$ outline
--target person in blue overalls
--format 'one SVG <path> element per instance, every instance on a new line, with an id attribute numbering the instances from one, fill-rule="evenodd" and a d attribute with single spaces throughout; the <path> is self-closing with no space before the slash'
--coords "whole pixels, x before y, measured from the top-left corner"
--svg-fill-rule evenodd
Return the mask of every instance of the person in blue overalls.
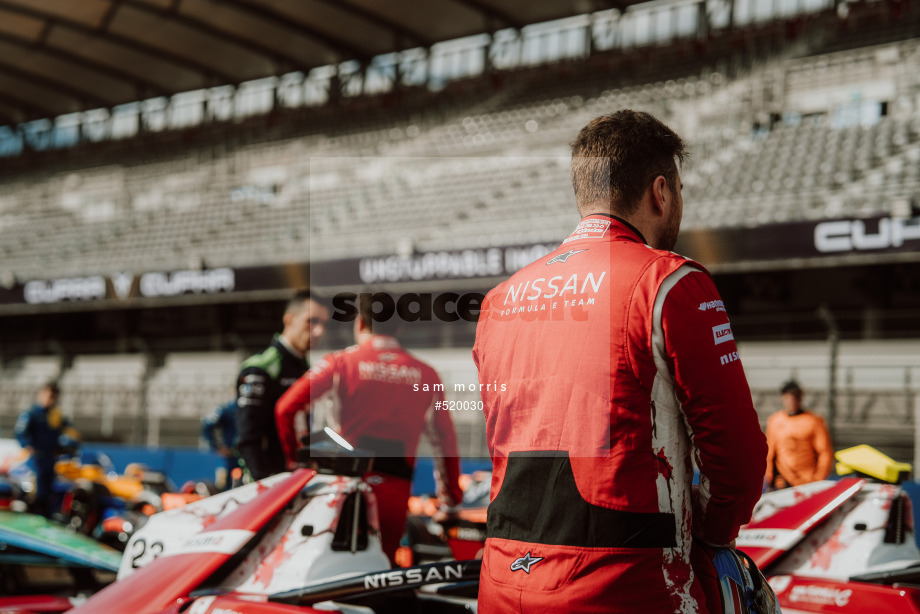
<path id="1" fill-rule="evenodd" d="M 223 457 L 225 461 L 226 473 L 223 490 L 227 490 L 232 487 L 234 480 L 234 470 L 240 469 L 239 457 L 234 448 L 237 438 L 236 414 L 238 406 L 235 398 L 214 408 L 201 422 L 201 437 L 208 443 L 209 449 Z"/>
<path id="2" fill-rule="evenodd" d="M 79 435 L 72 425 L 69 419 L 65 417 L 57 403 L 60 392 L 56 382 L 48 382 L 38 391 L 36 402 L 33 406 L 20 414 L 15 427 L 15 435 L 20 444 L 31 456 L 36 472 L 36 482 L 32 510 L 36 513 L 46 516 L 50 515 L 55 474 L 54 469 L 55 462 L 64 450 L 75 448 L 79 440 Z"/>

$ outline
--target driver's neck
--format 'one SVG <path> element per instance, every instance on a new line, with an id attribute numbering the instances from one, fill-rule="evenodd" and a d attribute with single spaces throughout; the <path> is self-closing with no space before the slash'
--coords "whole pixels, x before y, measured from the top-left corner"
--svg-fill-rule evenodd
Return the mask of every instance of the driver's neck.
<path id="1" fill-rule="evenodd" d="M 294 347 L 288 339 L 282 334 L 279 337 L 279 342 L 293 355 L 299 358 L 304 357 L 305 353 L 301 351 Z"/>

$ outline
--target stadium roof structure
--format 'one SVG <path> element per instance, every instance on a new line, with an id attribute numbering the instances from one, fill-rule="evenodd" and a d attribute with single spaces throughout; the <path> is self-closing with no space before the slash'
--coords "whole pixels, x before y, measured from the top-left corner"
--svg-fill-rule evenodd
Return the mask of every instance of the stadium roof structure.
<path id="1" fill-rule="evenodd" d="M 98 108 L 108 108 L 138 100 L 301 71 L 349 60 L 368 62 L 375 56 L 408 49 L 431 47 L 438 42 L 511 28 L 520 29 L 533 24 L 636 3 L 630 0 L 65 0 L 0 0 L 0 123 L 14 123 Z"/>

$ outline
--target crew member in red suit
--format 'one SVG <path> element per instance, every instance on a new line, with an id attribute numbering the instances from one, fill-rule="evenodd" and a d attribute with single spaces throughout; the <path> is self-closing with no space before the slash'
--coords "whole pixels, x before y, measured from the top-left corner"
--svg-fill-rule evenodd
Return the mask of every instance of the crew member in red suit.
<path id="1" fill-rule="evenodd" d="M 488 294 L 480 315 L 473 355 L 479 371 L 489 447 L 494 467 L 479 595 L 480 613 L 539 612 L 591 612 L 661 614 L 707 613 L 703 587 L 689 563 L 694 538 L 713 546 L 730 546 L 760 496 L 767 451 L 724 305 L 710 275 L 699 265 L 671 251 L 677 239 L 683 207 L 678 163 L 684 159 L 681 137 L 649 114 L 625 110 L 591 120 L 573 142 L 571 173 L 581 222 L 559 248 L 513 275 Z M 691 487 L 695 464 L 700 472 L 699 489 Z"/>
<path id="2" fill-rule="evenodd" d="M 295 417 L 298 412 L 318 408 L 312 416 L 312 431 L 328 426 L 358 448 L 373 451 L 375 457 L 372 471 L 365 477 L 376 495 L 383 550 L 392 562 L 404 531 L 417 449 L 421 435 L 427 436 L 434 453 L 435 480 L 442 513 L 449 515 L 457 511 L 462 498 L 459 482 L 459 457 L 453 424 L 443 396 L 443 385 L 435 370 L 403 349 L 396 338 L 400 322 L 395 316 L 384 321 L 375 320 L 372 294 L 361 294 L 354 326 L 356 345 L 327 355 L 292 386 L 279 400 L 276 406 L 277 428 L 288 465 L 294 464 L 299 443 L 295 429 Z"/>

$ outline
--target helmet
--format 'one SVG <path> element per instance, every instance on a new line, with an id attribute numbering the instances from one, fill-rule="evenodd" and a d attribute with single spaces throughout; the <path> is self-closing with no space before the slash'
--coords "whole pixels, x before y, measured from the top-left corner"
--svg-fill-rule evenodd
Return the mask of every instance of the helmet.
<path id="1" fill-rule="evenodd" d="M 781 612 L 776 596 L 772 589 L 752 559 L 746 554 L 733 548 L 712 548 L 712 559 L 719 585 L 722 607 L 720 611 L 726 614 L 777 614 Z"/>

